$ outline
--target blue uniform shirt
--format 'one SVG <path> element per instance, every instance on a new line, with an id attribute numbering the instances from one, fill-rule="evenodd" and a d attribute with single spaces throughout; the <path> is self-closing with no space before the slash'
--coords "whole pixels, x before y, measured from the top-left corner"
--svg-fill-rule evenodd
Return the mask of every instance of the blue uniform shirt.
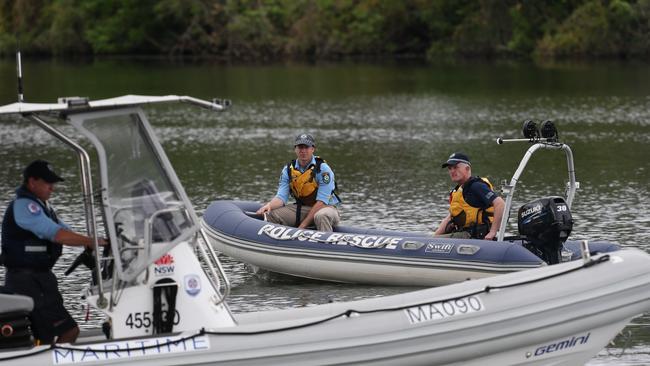
<path id="1" fill-rule="evenodd" d="M 14 217 L 17 225 L 23 229 L 31 232 L 41 239 L 53 241 L 59 229 L 65 229 L 69 230 L 68 226 L 62 223 L 58 225 L 43 212 L 43 208 L 36 202 L 28 198 L 17 198 L 13 206 L 14 212 Z"/>
<path id="2" fill-rule="evenodd" d="M 337 205 L 340 201 L 334 196 L 333 192 L 335 188 L 335 177 L 333 172 L 327 163 L 323 162 L 320 167 L 320 173 L 316 175 L 316 180 L 318 184 L 318 189 L 316 199 L 317 201 L 321 201 L 327 205 Z M 278 189 L 276 197 L 282 200 L 285 205 L 288 201 L 290 194 L 289 179 L 287 171 L 287 166 L 285 165 L 281 173 Z M 298 160 L 293 167 L 304 173 L 305 168 L 299 166 Z M 316 163 L 315 157 L 312 157 L 312 161 L 306 166 L 309 166 Z M 324 179 L 325 175 L 329 178 Z"/>
<path id="3" fill-rule="evenodd" d="M 494 200 L 499 196 L 495 192 L 490 189 L 488 185 L 483 182 L 476 181 L 473 183 L 463 191 L 463 195 L 466 202 L 473 207 L 481 208 L 485 209 L 491 207 Z"/>

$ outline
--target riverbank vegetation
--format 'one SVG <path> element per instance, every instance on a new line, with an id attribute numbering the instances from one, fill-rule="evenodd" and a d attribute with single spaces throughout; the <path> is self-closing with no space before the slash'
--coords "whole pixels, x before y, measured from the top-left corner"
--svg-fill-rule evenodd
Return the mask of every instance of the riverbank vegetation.
<path id="1" fill-rule="evenodd" d="M 149 55 L 222 57 L 231 59 L 262 60 L 289 58 L 336 58 L 352 56 L 410 56 L 434 59 L 445 57 L 516 58 L 623 58 L 649 59 L 650 55 L 650 0 L 551 0 L 545 1 L 505 0 L 235 0 L 4 0 L 0 6 L 0 55 L 12 55 L 19 44 L 24 54 L 50 56 L 99 55 Z"/>

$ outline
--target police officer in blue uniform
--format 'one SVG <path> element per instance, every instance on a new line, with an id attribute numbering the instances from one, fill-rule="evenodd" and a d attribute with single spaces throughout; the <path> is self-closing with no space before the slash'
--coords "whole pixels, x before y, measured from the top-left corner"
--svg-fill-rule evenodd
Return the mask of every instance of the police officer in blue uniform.
<path id="1" fill-rule="evenodd" d="M 54 185 L 64 180 L 53 171 L 51 164 L 42 160 L 35 160 L 23 170 L 23 184 L 16 189 L 16 197 L 9 205 L 5 213 L 2 224 L 1 249 L 3 263 L 6 268 L 5 287 L 15 293 L 28 296 L 34 300 L 34 308 L 30 316 L 32 329 L 37 342 L 43 344 L 74 342 L 80 332 L 77 324 L 63 305 L 63 299 L 59 291 L 57 280 L 51 269 L 62 254 L 62 245 L 94 247 L 94 239 L 74 232 L 65 224 L 60 221 L 48 201 L 54 190 Z M 100 245 L 106 245 L 105 239 L 99 239 Z"/>
<path id="2" fill-rule="evenodd" d="M 296 155 L 296 159 L 288 163 L 282 170 L 276 196 L 257 211 L 260 215 L 265 214 L 267 221 L 288 226 L 295 226 L 299 228 L 306 228 L 314 224 L 319 231 L 330 232 L 341 221 L 338 207 L 340 200 L 336 191 L 335 175 L 330 166 L 323 159 L 314 155 L 315 147 L 315 141 L 312 135 L 304 133 L 297 136 L 294 141 L 294 151 Z M 287 205 L 290 195 L 295 199 L 296 203 Z"/>

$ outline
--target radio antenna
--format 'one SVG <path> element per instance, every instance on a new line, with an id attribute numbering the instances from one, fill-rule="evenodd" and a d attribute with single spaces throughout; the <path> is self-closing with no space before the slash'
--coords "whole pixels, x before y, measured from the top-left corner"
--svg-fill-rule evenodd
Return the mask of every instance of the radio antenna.
<path id="1" fill-rule="evenodd" d="M 16 53 L 17 65 L 18 92 L 18 102 L 24 102 L 23 85 L 22 74 L 21 53 L 19 47 Z"/>

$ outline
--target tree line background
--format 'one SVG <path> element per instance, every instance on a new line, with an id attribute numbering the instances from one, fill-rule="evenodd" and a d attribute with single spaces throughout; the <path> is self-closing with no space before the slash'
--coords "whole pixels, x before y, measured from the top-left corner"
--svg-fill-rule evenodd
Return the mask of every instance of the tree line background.
<path id="1" fill-rule="evenodd" d="M 111 54 L 184 56 L 215 56 L 238 59 L 261 60 L 280 58 L 335 58 L 353 56 L 424 56 L 430 59 L 452 56 L 470 57 L 565 58 L 628 58 L 647 59 L 650 55 L 650 0 L 314 0 L 3 0 L 0 4 L 0 55 L 14 55 L 18 43 L 23 54 L 64 56 Z"/>

